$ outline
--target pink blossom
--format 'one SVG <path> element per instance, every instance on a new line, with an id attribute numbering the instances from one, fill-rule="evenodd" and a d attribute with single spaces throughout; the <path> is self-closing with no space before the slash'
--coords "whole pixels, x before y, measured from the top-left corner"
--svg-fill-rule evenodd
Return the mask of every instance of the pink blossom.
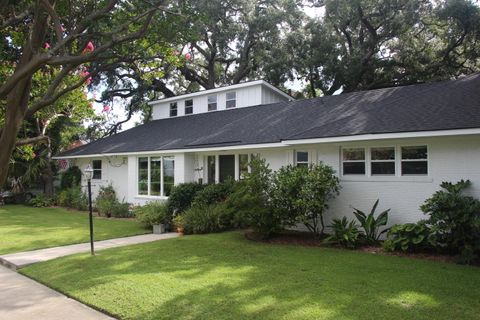
<path id="1" fill-rule="evenodd" d="M 50 45 L 47 41 L 44 46 L 44 47 L 46 50 L 50 49 L 51 46 Z"/>
<path id="2" fill-rule="evenodd" d="M 109 112 L 110 111 L 110 107 L 108 105 L 104 105 L 103 108 L 103 112 Z"/>
<path id="3" fill-rule="evenodd" d="M 60 26 L 62 32 L 65 32 L 66 30 L 63 24 Z"/>
<path id="4" fill-rule="evenodd" d="M 174 50 L 173 54 L 177 56 L 180 54 L 180 51 L 176 50 Z"/>
<path id="5" fill-rule="evenodd" d="M 86 84 L 89 85 L 92 83 L 92 77 L 88 77 L 86 81 Z"/>
<path id="6" fill-rule="evenodd" d="M 186 53 L 185 55 L 185 59 L 188 60 L 189 60 L 193 57 L 192 56 L 190 53 Z"/>
<path id="7" fill-rule="evenodd" d="M 83 53 L 93 52 L 94 50 L 94 46 L 92 42 L 93 41 L 89 41 L 83 51 Z"/>
<path id="8" fill-rule="evenodd" d="M 37 154 L 34 152 L 33 151 L 32 157 L 35 158 L 36 158 Z"/>

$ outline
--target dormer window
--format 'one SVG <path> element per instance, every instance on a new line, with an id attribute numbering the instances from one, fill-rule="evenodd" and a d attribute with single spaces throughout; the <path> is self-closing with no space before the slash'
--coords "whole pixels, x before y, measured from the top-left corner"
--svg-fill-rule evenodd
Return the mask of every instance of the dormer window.
<path id="1" fill-rule="evenodd" d="M 212 111 L 217 110 L 217 95 L 210 95 L 212 96 L 208 96 L 208 111 Z"/>
<path id="2" fill-rule="evenodd" d="M 190 100 L 185 100 L 185 114 L 193 114 L 193 99 L 188 99 Z"/>
<path id="3" fill-rule="evenodd" d="M 226 108 L 235 108 L 236 106 L 236 92 L 234 91 L 232 92 L 228 92 L 226 95 Z"/>
<path id="4" fill-rule="evenodd" d="M 170 117 L 176 117 L 178 112 L 176 111 L 178 111 L 177 106 L 177 102 L 173 102 L 171 103 L 170 104 Z"/>

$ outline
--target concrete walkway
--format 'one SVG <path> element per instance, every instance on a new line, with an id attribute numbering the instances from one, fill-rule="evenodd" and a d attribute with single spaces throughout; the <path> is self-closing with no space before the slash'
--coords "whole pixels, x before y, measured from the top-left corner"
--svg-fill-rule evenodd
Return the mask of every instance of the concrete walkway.
<path id="1" fill-rule="evenodd" d="M 0 319 L 19 320 L 25 320 L 29 319 L 34 320 L 62 320 L 66 319 L 73 320 L 93 320 L 114 319 L 106 315 L 82 304 L 30 279 L 4 267 L 0 266 Z"/>
<path id="2" fill-rule="evenodd" d="M 37 250 L 10 254 L 0 256 L 0 263 L 13 270 L 16 270 L 34 263 L 51 260 L 60 257 L 79 253 L 90 252 L 90 243 L 80 243 L 82 244 L 77 244 L 51 248 Z M 149 242 L 178 237 L 178 233 L 167 233 L 163 234 L 148 234 L 114 239 L 99 241 L 95 241 L 95 251 L 105 249 Z"/>

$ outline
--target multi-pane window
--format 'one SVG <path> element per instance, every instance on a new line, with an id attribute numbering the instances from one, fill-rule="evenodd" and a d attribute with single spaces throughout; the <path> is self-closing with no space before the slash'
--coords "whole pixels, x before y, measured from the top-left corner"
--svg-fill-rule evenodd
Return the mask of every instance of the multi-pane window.
<path id="1" fill-rule="evenodd" d="M 301 166 L 308 167 L 309 163 L 309 155 L 307 151 L 296 151 L 295 154 L 295 162 L 296 166 Z"/>
<path id="2" fill-rule="evenodd" d="M 236 92 L 230 92 L 226 93 L 226 108 L 235 108 L 236 106 Z"/>
<path id="3" fill-rule="evenodd" d="M 174 185 L 174 158 L 172 157 L 163 157 L 163 195 L 165 196 L 169 196 Z"/>
<path id="4" fill-rule="evenodd" d="M 239 163 L 238 161 L 239 169 L 239 178 L 240 180 L 245 178 L 248 173 L 248 154 L 239 154 Z"/>
<path id="5" fill-rule="evenodd" d="M 213 155 L 209 156 L 207 156 L 207 175 L 208 173 L 207 179 L 207 183 L 215 183 L 216 167 L 216 157 Z"/>
<path id="6" fill-rule="evenodd" d="M 159 196 L 169 196 L 174 183 L 174 157 L 164 157 L 159 156 L 155 157 L 138 157 L 138 195 Z"/>
<path id="7" fill-rule="evenodd" d="M 428 153 L 427 146 L 405 146 L 401 148 L 401 167 L 402 175 L 428 175 Z"/>
<path id="8" fill-rule="evenodd" d="M 102 177 L 102 160 L 93 160 L 92 163 L 93 174 L 92 179 L 100 180 Z"/>
<path id="9" fill-rule="evenodd" d="M 365 160 L 365 148 L 346 148 L 342 150 L 343 175 L 365 175 L 366 171 Z"/>
<path id="10" fill-rule="evenodd" d="M 193 99 L 188 99 L 190 100 L 185 100 L 185 114 L 192 114 L 193 112 Z"/>
<path id="11" fill-rule="evenodd" d="M 162 161 L 161 157 L 151 157 L 150 160 L 150 195 L 153 196 L 160 196 L 161 194 L 161 167 Z"/>
<path id="12" fill-rule="evenodd" d="M 395 175 L 395 147 L 377 147 L 370 149 L 371 161 L 371 175 Z"/>
<path id="13" fill-rule="evenodd" d="M 148 189 L 149 173 L 148 166 L 149 168 L 148 162 L 148 158 L 146 157 L 140 157 L 142 158 L 138 158 L 138 194 L 141 195 L 148 195 Z"/>
<path id="14" fill-rule="evenodd" d="M 218 110 L 217 109 L 217 96 L 215 95 L 210 95 L 212 96 L 208 96 L 208 111 Z"/>
<path id="15" fill-rule="evenodd" d="M 170 104 L 170 117 L 174 117 L 177 116 L 178 113 L 177 102 L 173 102 L 171 103 Z"/>

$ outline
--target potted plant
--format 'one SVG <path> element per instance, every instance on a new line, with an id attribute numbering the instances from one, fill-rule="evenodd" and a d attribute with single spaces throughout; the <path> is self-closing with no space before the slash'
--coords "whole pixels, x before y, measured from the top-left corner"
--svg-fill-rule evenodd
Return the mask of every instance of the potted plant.
<path id="1" fill-rule="evenodd" d="M 174 217 L 172 222 L 175 227 L 176 232 L 182 234 L 184 233 L 184 218 L 182 215 L 178 215 Z"/>
<path id="2" fill-rule="evenodd" d="M 134 211 L 136 218 L 147 228 L 153 227 L 153 234 L 158 234 L 165 233 L 166 229 L 166 223 L 168 220 L 168 215 L 167 213 L 168 209 L 166 203 L 157 201 L 152 201 L 145 205 L 140 207 L 135 207 Z"/>

